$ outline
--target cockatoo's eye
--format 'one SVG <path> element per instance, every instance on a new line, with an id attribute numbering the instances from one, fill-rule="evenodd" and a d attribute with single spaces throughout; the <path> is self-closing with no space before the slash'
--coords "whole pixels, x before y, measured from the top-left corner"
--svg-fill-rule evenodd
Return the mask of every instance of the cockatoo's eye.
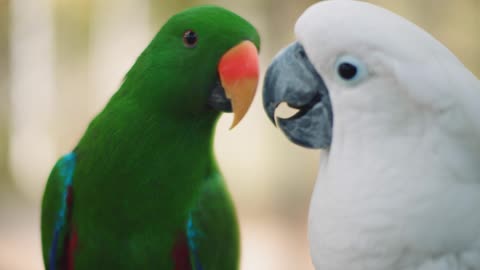
<path id="1" fill-rule="evenodd" d="M 196 46 L 198 40 L 198 36 L 197 35 L 194 31 L 190 30 L 188 30 L 184 32 L 183 37 L 183 41 L 184 45 L 188 48 L 192 48 Z"/>
<path id="2" fill-rule="evenodd" d="M 354 65 L 350 63 L 346 62 L 342 63 L 341 62 L 339 66 L 338 67 L 338 73 L 340 76 L 341 77 L 346 80 L 350 80 L 354 78 L 357 74 L 357 67 Z"/>
<path id="3" fill-rule="evenodd" d="M 353 56 L 347 55 L 339 57 L 335 65 L 336 75 L 340 81 L 349 85 L 354 85 L 358 83 L 365 78 L 368 74 L 367 68 L 362 61 L 357 58 Z"/>

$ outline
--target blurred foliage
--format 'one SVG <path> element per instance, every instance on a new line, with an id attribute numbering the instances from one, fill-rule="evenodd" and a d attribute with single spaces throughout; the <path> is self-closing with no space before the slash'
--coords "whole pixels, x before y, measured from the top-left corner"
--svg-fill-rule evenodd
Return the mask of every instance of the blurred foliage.
<path id="1" fill-rule="evenodd" d="M 9 97 L 8 93 L 9 75 L 9 45 L 8 41 L 9 29 L 9 0 L 0 0 L 0 194 L 3 187 L 9 178 L 8 159 L 8 142 L 9 132 L 8 134 L 9 118 Z"/>

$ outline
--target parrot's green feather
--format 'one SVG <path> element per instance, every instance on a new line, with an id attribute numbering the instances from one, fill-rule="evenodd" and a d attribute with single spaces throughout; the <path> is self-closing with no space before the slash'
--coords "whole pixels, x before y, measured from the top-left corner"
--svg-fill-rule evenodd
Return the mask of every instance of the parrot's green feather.
<path id="1" fill-rule="evenodd" d="M 231 48 L 244 40 L 250 40 L 259 48 L 259 35 L 250 23 L 221 7 L 205 6 L 187 10 L 174 16 L 165 24 L 128 73 L 119 91 L 113 96 L 104 109 L 91 123 L 74 151 L 77 159 L 73 180 L 73 206 L 71 223 L 78 235 L 74 258 L 75 270 L 92 269 L 156 269 L 177 270 L 173 248 L 181 235 L 186 235 L 188 222 L 190 217 L 196 233 L 194 239 L 201 265 L 206 270 L 221 270 L 238 269 L 238 230 L 233 206 L 215 162 L 212 146 L 215 123 L 220 113 L 207 105 L 209 93 L 218 81 L 217 66 L 222 55 Z M 42 230 L 43 252 L 46 257 L 51 247 L 55 218 L 61 198 L 57 191 L 59 178 L 52 172 L 43 200 Z M 191 28 L 198 34 L 198 43 L 194 49 L 183 45 L 183 33 Z M 190 255 L 191 269 L 200 270 L 195 265 Z"/>
<path id="2" fill-rule="evenodd" d="M 219 267 L 215 269 L 235 269 L 236 267 L 234 260 L 227 260 L 224 258 L 234 258 L 238 256 L 238 228 L 236 219 L 232 212 L 233 206 L 223 183 L 223 179 L 219 174 L 215 173 L 201 189 L 202 196 L 198 200 L 192 210 L 193 225 L 195 230 L 193 240 L 195 249 L 198 250 L 199 259 L 202 265 L 213 265 Z M 210 225 L 215 220 L 222 221 L 225 226 L 218 227 Z M 222 253 L 214 253 L 210 250 L 220 250 L 227 247 Z"/>

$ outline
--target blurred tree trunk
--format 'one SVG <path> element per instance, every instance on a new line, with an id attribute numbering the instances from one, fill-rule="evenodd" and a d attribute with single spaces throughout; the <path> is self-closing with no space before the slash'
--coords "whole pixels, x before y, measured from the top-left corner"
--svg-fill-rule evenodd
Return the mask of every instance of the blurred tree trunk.
<path id="1" fill-rule="evenodd" d="M 51 134 L 53 119 L 53 110 L 55 103 L 55 67 L 54 20 L 51 5 L 51 0 L 15 0 L 10 2 L 9 16 L 10 20 L 9 35 L 10 43 L 10 81 L 9 88 L 10 94 L 9 157 L 10 170 L 16 186 L 25 195 L 32 199 L 39 199 L 44 186 L 41 179 L 46 179 L 55 160 L 54 141 Z"/>
<path id="2" fill-rule="evenodd" d="M 0 0 L 0 191 L 2 190 L 4 185 L 10 180 L 8 163 L 9 157 L 9 114 L 10 110 L 9 101 L 10 100 L 9 93 L 9 42 L 9 0 Z"/>

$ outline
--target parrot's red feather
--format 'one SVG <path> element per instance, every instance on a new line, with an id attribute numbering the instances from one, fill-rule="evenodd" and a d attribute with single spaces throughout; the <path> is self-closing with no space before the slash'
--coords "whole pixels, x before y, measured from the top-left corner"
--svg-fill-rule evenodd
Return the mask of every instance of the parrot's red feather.
<path id="1" fill-rule="evenodd" d="M 172 251 L 172 257 L 174 261 L 174 270 L 192 270 L 192 267 L 190 259 L 189 249 L 187 237 L 185 233 L 181 233 L 177 238 Z"/>
<path id="2" fill-rule="evenodd" d="M 64 265 L 63 269 L 70 270 L 74 270 L 74 254 L 76 250 L 78 242 L 78 236 L 76 231 L 73 225 L 71 225 L 70 228 L 70 232 L 66 238 L 65 239 L 65 246 L 66 248 L 64 252 Z M 70 186 L 68 189 L 67 198 L 68 216 L 68 220 L 71 221 L 71 216 L 73 201 L 73 188 Z"/>
<path id="3" fill-rule="evenodd" d="M 75 230 L 72 228 L 69 236 L 67 240 L 67 244 L 65 252 L 65 265 L 64 269 L 69 270 L 74 270 L 74 254 L 77 247 L 78 240 L 78 236 Z"/>

